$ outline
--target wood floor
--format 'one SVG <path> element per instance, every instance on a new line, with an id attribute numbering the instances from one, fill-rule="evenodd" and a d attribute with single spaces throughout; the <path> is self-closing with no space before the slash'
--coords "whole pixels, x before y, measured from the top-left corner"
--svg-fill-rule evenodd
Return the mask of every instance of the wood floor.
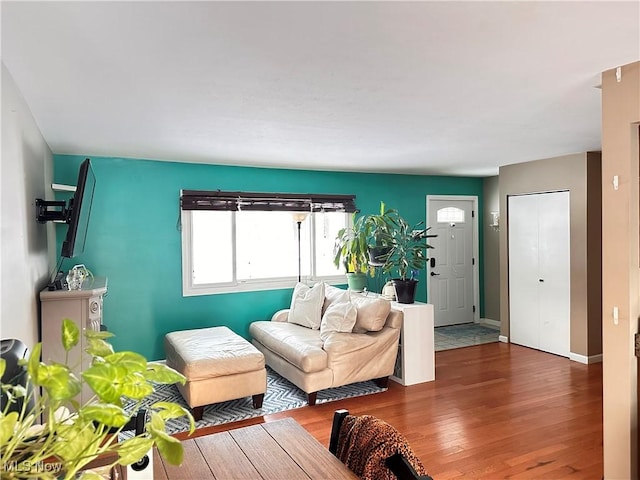
<path id="1" fill-rule="evenodd" d="M 435 480 L 456 479 L 493 479 L 506 478 L 529 479 L 601 479 L 603 475 L 602 428 L 602 364 L 583 365 L 564 358 L 509 344 L 494 343 L 436 353 L 436 381 L 408 387 L 391 382 L 388 392 L 303 408 L 222 426 L 199 430 L 199 435 L 291 416 L 324 445 L 328 445 L 333 410 L 346 407 L 352 414 L 371 414 L 386 420 L 404 434 Z"/>

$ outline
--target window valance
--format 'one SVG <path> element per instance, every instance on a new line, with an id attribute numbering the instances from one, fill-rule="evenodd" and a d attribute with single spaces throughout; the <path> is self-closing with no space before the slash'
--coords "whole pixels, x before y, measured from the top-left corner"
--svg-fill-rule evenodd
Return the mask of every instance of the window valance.
<path id="1" fill-rule="evenodd" d="M 355 195 L 310 194 L 277 193 L 216 191 L 182 190 L 180 200 L 181 210 L 208 210 L 241 211 L 257 210 L 268 211 L 293 211 L 318 212 L 322 211 L 329 212 L 333 211 L 350 212 L 356 212 Z"/>

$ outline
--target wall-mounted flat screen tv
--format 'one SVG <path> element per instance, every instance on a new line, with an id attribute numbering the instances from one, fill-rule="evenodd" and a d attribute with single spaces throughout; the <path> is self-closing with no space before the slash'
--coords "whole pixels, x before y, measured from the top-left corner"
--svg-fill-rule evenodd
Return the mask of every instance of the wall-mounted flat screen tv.
<path id="1" fill-rule="evenodd" d="M 69 200 L 67 219 L 68 228 L 65 239 L 62 244 L 61 257 L 72 258 L 83 253 L 85 245 L 96 182 L 94 173 L 91 167 L 90 159 L 85 159 L 80 166 L 76 190 L 72 199 Z"/>

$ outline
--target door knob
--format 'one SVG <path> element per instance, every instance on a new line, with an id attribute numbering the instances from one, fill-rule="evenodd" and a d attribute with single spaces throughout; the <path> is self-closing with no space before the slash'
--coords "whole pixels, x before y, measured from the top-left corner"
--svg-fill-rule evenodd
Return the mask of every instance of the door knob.
<path id="1" fill-rule="evenodd" d="M 436 276 L 440 275 L 439 273 L 431 272 L 430 273 L 431 276 Z"/>

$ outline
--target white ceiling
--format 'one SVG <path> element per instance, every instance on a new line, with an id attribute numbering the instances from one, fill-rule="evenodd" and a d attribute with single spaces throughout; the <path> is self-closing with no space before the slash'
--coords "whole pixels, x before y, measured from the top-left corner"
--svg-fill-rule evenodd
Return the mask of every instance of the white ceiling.
<path id="1" fill-rule="evenodd" d="M 62 153 L 306 169 L 493 176 L 501 165 L 600 149 L 600 72 L 640 59 L 640 1 L 623 2 L 155 2 L 2 2 L 2 60 L 16 81 L 53 153 Z"/>

